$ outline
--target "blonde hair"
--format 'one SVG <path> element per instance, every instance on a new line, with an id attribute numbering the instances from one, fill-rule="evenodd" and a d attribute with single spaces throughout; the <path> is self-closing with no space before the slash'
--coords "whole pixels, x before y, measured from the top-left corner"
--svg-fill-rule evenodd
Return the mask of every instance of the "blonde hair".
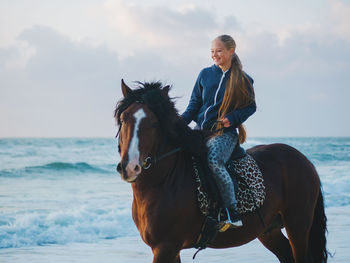
<path id="1" fill-rule="evenodd" d="M 253 102 L 255 97 L 253 88 L 249 80 L 245 74 L 242 69 L 242 65 L 240 59 L 234 51 L 231 62 L 231 70 L 229 79 L 227 82 L 223 100 L 218 113 L 218 119 L 220 120 L 224 118 L 228 113 L 240 108 L 247 106 Z M 235 52 L 236 47 L 236 43 L 232 37 L 228 35 L 222 35 L 217 37 L 224 45 L 226 49 L 231 49 L 232 47 Z M 241 123 L 238 127 L 239 143 L 241 144 L 245 142 L 246 138 L 246 131 L 244 126 Z M 222 128 L 224 127 L 222 123 L 218 121 L 217 129 L 221 134 L 223 133 Z"/>

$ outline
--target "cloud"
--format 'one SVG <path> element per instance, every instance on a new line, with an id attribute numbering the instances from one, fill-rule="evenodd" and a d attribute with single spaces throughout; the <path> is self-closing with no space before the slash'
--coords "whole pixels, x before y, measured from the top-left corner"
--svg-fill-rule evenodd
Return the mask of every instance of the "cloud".
<path id="1" fill-rule="evenodd" d="M 350 96 L 348 74 L 350 70 L 350 47 L 347 42 L 339 38 L 326 39 L 322 34 L 316 34 L 312 31 L 303 31 L 292 34 L 286 39 L 283 45 L 279 44 L 278 37 L 273 34 L 263 33 L 258 36 L 254 36 L 251 41 L 255 44 L 251 51 L 245 55 L 243 59 L 247 70 L 252 73 L 256 80 L 255 85 L 258 103 L 258 111 L 256 118 L 260 118 L 255 122 L 250 122 L 253 135 L 261 133 L 278 136 L 293 136 L 297 135 L 312 136 L 317 133 L 319 136 L 344 135 L 350 134 L 350 117 L 346 114 L 350 109 L 346 99 Z"/>
<path id="2" fill-rule="evenodd" d="M 197 58 L 203 56 L 203 52 L 209 52 L 210 48 L 210 42 L 215 35 L 223 33 L 223 29 L 230 28 L 231 31 L 240 29 L 240 25 L 234 16 L 225 17 L 224 21 L 219 21 L 215 15 L 210 9 L 206 9 L 194 4 L 173 6 L 163 5 L 155 5 L 135 4 L 120 0 L 109 0 L 104 3 L 103 7 L 93 9 L 96 15 L 100 20 L 104 20 L 107 27 L 110 28 L 114 35 L 114 39 L 111 43 L 118 43 L 122 49 L 117 52 L 132 55 L 145 49 L 155 51 L 169 61 L 180 63 L 179 58 L 191 56 Z M 112 49 L 116 51 L 117 46 L 113 45 L 108 46 Z M 126 56 L 119 54 L 124 58 Z"/>
<path id="3" fill-rule="evenodd" d="M 169 63 L 152 50 L 138 51 L 132 56 L 122 59 L 116 53 L 111 51 L 106 46 L 92 46 L 83 42 L 76 42 L 49 27 L 43 26 L 35 26 L 25 30 L 19 35 L 17 40 L 22 45 L 15 45 L 8 48 L 0 49 L 0 101 L 3 109 L 0 113 L 0 121 L 7 124 L 0 130 L 0 136 L 49 136 L 53 137 L 62 136 L 112 136 L 115 130 L 113 112 L 116 102 L 121 98 L 120 81 L 122 77 L 133 87 L 133 81 L 147 81 L 160 80 L 167 84 L 174 85 L 173 96 L 182 96 L 190 91 L 193 82 L 201 63 L 192 69 L 191 65 L 184 65 L 181 69 Z M 12 61 L 20 59 L 22 46 L 35 51 L 22 67 L 5 67 Z"/>
<path id="4" fill-rule="evenodd" d="M 157 5 L 134 5 L 121 1 L 107 1 L 104 6 L 96 9 L 90 18 L 99 19 L 99 25 L 106 25 L 101 30 L 108 33 L 105 39 L 83 38 L 76 39 L 50 26 L 34 26 L 23 30 L 13 45 L 0 49 L 0 100 L 1 104 L 0 121 L 7 124 L 0 132 L 1 136 L 111 136 L 115 130 L 112 114 L 116 101 L 120 98 L 120 79 L 124 78 L 132 87 L 134 80 L 143 81 L 160 80 L 167 84 L 174 84 L 171 96 L 180 96 L 177 105 L 181 112 L 187 104 L 195 80 L 200 69 L 211 64 L 209 54 L 210 42 L 217 34 L 228 33 L 234 35 L 238 46 L 237 51 L 247 72 L 254 78 L 259 111 L 246 122 L 250 136 L 309 136 L 350 135 L 350 118 L 344 114 L 350 111 L 347 99 L 350 95 L 348 73 L 350 69 L 350 47 L 346 33 L 336 33 L 334 24 L 345 25 L 349 21 L 345 17 L 322 26 L 307 23 L 303 26 L 255 31 L 240 22 L 235 15 L 219 17 L 209 10 L 193 4 L 176 7 Z M 335 8 L 334 14 L 341 12 L 342 8 Z M 339 1 L 330 1 L 336 7 Z"/>
<path id="5" fill-rule="evenodd" d="M 337 36 L 346 39 L 350 42 L 350 4 L 337 0 L 329 0 L 329 3 L 331 7 L 330 12 L 330 18 L 332 19 L 333 25 L 333 30 Z"/>
<path id="6" fill-rule="evenodd" d="M 186 46 L 188 42 L 199 42 L 207 36 L 200 33 L 210 31 L 215 28 L 214 17 L 209 11 L 198 8 L 191 8 L 180 11 L 176 10 L 172 10 L 165 6 L 148 6 L 127 4 L 127 2 L 116 0 L 114 1 L 107 1 L 104 6 L 104 12 L 107 16 L 109 23 L 113 25 L 118 32 L 129 38 L 133 39 L 137 38 L 140 44 L 157 48 Z"/>
<path id="7" fill-rule="evenodd" d="M 2 136 L 55 136 L 83 135 L 90 134 L 105 134 L 103 123 L 108 120 L 112 124 L 111 118 L 114 105 L 112 98 L 116 98 L 118 93 L 114 86 L 120 79 L 117 73 L 119 69 L 119 62 L 116 54 L 109 52 L 105 47 L 90 47 L 83 44 L 75 43 L 50 28 L 41 26 L 36 26 L 25 31 L 17 38 L 35 50 L 35 54 L 27 61 L 24 68 L 9 68 L 0 70 L 1 102 L 8 107 L 1 113 L 0 117 L 3 123 L 7 123 L 10 119 L 13 126 L 2 129 Z M 6 64 L 21 53 L 18 46 L 7 49 L 1 49 L 0 54 L 8 54 L 1 56 L 2 65 Z M 23 129 L 24 122 L 27 126 Z M 110 108 L 106 107 L 108 103 Z"/>
<path id="8" fill-rule="evenodd" d="M 35 50 L 27 45 L 27 43 L 22 41 L 16 41 L 14 45 L 12 47 L 3 49 L 1 53 L 7 57 L 4 57 L 0 58 L 0 61 L 3 63 L 0 66 L 3 70 L 9 70 L 25 68 L 26 65 L 30 58 L 34 56 L 35 54 Z"/>

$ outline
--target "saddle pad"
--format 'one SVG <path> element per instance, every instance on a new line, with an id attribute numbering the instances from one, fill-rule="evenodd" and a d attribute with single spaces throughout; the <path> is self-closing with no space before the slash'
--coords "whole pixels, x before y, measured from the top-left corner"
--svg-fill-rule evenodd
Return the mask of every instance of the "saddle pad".
<path id="1" fill-rule="evenodd" d="M 232 160 L 227 163 L 227 167 L 228 171 L 236 177 L 235 180 L 237 182 L 238 190 L 236 194 L 238 203 L 237 206 L 238 212 L 241 213 L 251 212 L 262 206 L 266 195 L 264 183 L 263 179 L 262 174 L 257 164 L 253 158 L 247 153 L 246 156 L 240 159 Z"/>

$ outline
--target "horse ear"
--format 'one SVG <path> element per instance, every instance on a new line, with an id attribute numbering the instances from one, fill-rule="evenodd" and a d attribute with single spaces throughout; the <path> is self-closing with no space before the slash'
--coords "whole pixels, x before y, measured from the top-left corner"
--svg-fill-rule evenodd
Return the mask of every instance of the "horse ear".
<path id="1" fill-rule="evenodd" d="M 168 85 L 162 88 L 162 92 L 164 96 L 168 97 L 168 94 L 170 89 L 170 85 Z"/>
<path id="2" fill-rule="evenodd" d="M 122 92 L 124 97 L 128 96 L 132 91 L 125 83 L 123 79 L 121 79 L 121 86 Z"/>

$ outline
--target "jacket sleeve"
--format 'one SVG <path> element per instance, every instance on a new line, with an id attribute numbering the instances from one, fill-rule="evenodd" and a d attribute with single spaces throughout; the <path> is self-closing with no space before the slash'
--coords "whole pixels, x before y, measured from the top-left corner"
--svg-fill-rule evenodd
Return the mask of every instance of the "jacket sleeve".
<path id="1" fill-rule="evenodd" d="M 186 124 L 189 124 L 195 117 L 198 113 L 202 105 L 202 87 L 200 83 L 201 82 L 201 78 L 202 72 L 201 72 L 198 77 L 196 81 L 195 85 L 193 89 L 189 103 L 184 113 L 181 115 Z"/>
<path id="2" fill-rule="evenodd" d="M 231 126 L 236 128 L 245 121 L 254 113 L 256 112 L 256 108 L 257 108 L 255 100 L 247 106 L 239 109 L 237 109 L 227 114 L 226 117 L 229 121 Z M 250 83 L 252 88 L 253 88 L 253 84 L 254 82 L 252 78 L 247 74 L 245 72 L 247 79 L 248 79 Z"/>
<path id="3" fill-rule="evenodd" d="M 238 109 L 235 110 L 227 114 L 226 116 L 230 123 L 230 125 L 236 128 L 250 117 L 256 110 L 256 104 L 254 100 L 252 103 L 245 107 Z"/>

